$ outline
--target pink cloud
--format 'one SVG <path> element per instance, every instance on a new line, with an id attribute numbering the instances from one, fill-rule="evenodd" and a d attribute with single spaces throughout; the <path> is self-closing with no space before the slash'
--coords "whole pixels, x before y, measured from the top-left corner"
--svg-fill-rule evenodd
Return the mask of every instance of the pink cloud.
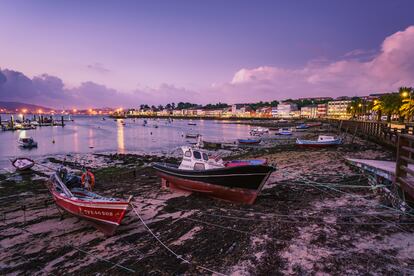
<path id="1" fill-rule="evenodd" d="M 414 86 L 414 38 L 414 25 L 402 31 L 395 33 L 384 40 L 381 46 L 381 50 L 369 60 L 365 61 L 345 59 L 333 62 L 310 62 L 302 68 L 288 69 L 279 67 L 263 66 L 251 69 L 244 68 L 235 73 L 232 80 L 227 84 L 213 87 L 217 90 L 222 91 L 228 101 L 251 100 L 266 100 L 313 96 L 365 95 L 377 92 L 395 91 L 400 86 Z M 347 56 L 365 53 L 359 49 Z"/>

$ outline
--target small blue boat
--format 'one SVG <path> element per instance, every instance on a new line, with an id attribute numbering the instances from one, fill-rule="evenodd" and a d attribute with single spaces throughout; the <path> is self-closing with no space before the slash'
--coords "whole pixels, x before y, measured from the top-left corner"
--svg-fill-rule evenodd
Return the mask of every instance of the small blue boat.
<path id="1" fill-rule="evenodd" d="M 258 144 L 262 141 L 259 139 L 238 139 L 238 143 L 240 144 L 247 145 L 251 145 Z"/>
<path id="2" fill-rule="evenodd" d="M 308 129 L 309 127 L 309 126 L 305 124 L 301 124 L 297 126 L 296 125 L 296 129 Z"/>

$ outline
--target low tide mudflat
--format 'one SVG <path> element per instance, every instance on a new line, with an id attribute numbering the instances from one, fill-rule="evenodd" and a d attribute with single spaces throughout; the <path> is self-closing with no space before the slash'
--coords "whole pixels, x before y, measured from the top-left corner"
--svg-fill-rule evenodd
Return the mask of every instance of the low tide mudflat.
<path id="1" fill-rule="evenodd" d="M 386 206 L 380 195 L 370 188 L 366 177 L 348 166 L 344 157 L 375 159 L 392 159 L 392 153 L 367 141 L 356 139 L 352 145 L 347 143 L 336 149 L 320 149 L 306 150 L 287 145 L 272 148 L 247 150 L 237 154 L 246 157 L 264 157 L 277 167 L 255 204 L 250 206 L 231 203 L 189 193 L 173 193 L 160 189 L 160 180 L 146 163 L 167 159 L 163 157 L 132 155 L 114 155 L 98 156 L 107 162 L 103 167 L 93 169 L 97 180 L 96 191 L 101 194 L 122 197 L 134 195 L 133 201 L 144 220 L 157 237 L 175 252 L 192 263 L 186 263 L 178 259 L 155 240 L 133 212 L 129 213 L 114 236 L 106 237 L 84 221 L 66 214 L 62 216 L 53 203 L 45 185 L 45 175 L 36 171 L 28 175 L 2 174 L 0 181 L 1 212 L 0 233 L 0 274 L 61 274 L 65 273 L 110 275 L 132 273 L 158 275 L 185 274 L 212 274 L 206 268 L 225 274 L 261 275 L 294 274 L 317 272 L 332 274 L 412 274 L 414 270 L 414 231 L 410 220 L 401 221 L 399 212 Z M 76 162 L 68 162 L 68 166 L 74 169 L 79 168 Z M 51 158 L 48 165 L 58 162 L 57 158 Z"/>

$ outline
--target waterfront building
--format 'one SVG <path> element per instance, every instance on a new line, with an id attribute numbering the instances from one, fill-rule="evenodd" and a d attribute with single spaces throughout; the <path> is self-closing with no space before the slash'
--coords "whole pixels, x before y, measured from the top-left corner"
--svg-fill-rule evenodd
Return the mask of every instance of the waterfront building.
<path id="1" fill-rule="evenodd" d="M 328 117 L 335 118 L 348 118 L 351 116 L 350 115 L 347 111 L 347 109 L 349 105 L 352 101 L 350 100 L 334 100 L 336 101 L 332 101 L 328 102 L 327 115 Z"/>
<path id="2" fill-rule="evenodd" d="M 256 116 L 258 117 L 267 118 L 272 117 L 272 107 L 263 107 L 256 110 Z"/>
<path id="3" fill-rule="evenodd" d="M 317 107 L 317 111 L 316 115 L 318 118 L 322 118 L 327 116 L 327 104 L 318 104 Z"/>
<path id="4" fill-rule="evenodd" d="M 222 117 L 223 115 L 224 110 L 222 109 L 216 109 L 212 110 L 204 110 L 204 116 L 209 117 Z"/>
<path id="5" fill-rule="evenodd" d="M 173 110 L 173 116 L 183 116 L 183 110 Z"/>
<path id="6" fill-rule="evenodd" d="M 277 107 L 277 116 L 283 118 L 295 117 L 295 111 L 298 111 L 297 105 L 293 103 L 285 102 L 283 103 L 282 101 Z M 299 115 L 300 117 L 300 113 L 299 111 Z"/>
<path id="7" fill-rule="evenodd" d="M 278 113 L 277 115 L 277 107 L 272 107 L 271 112 L 271 116 L 273 117 L 277 117 Z"/>
<path id="8" fill-rule="evenodd" d="M 252 109 L 249 105 L 245 104 L 233 104 L 231 107 L 231 112 L 232 116 L 241 117 L 248 117 L 252 115 Z"/>
<path id="9" fill-rule="evenodd" d="M 317 116 L 317 106 L 315 105 L 311 105 L 313 106 L 305 106 L 300 109 L 300 117 L 305 118 L 316 118 Z"/>

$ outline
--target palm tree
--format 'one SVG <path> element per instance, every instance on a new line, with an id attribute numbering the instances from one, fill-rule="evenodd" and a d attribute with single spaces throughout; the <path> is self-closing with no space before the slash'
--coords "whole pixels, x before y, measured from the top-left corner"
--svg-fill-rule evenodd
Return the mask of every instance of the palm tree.
<path id="1" fill-rule="evenodd" d="M 403 99 L 402 104 L 399 110 L 401 115 L 402 115 L 402 118 L 407 117 L 408 119 L 412 118 L 414 111 L 414 107 L 413 103 L 412 94 L 413 88 L 409 87 L 400 87 L 399 90 L 399 94 Z"/>
<path id="2" fill-rule="evenodd" d="M 382 114 L 383 108 L 384 110 L 383 103 L 381 100 L 377 99 L 375 101 L 374 99 L 371 110 L 376 112 L 377 114 L 377 121 L 381 121 Z"/>

